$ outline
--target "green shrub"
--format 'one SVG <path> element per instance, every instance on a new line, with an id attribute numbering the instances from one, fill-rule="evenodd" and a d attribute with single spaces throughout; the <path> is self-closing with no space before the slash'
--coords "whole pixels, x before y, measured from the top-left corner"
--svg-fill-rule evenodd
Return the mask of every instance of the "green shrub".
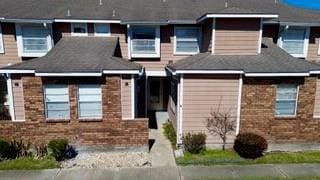
<path id="1" fill-rule="evenodd" d="M 239 134 L 236 138 L 234 145 L 234 149 L 241 157 L 249 159 L 255 159 L 259 157 L 263 156 L 263 152 L 268 149 L 268 144 L 266 140 L 262 137 L 258 135 L 251 133 L 245 133 L 243 134 Z"/>
<path id="2" fill-rule="evenodd" d="M 64 139 L 59 139 L 57 140 L 53 140 L 49 142 L 48 147 L 50 151 L 50 154 L 58 161 L 62 161 L 66 159 L 70 159 L 76 156 L 77 154 L 76 150 L 71 146 L 69 145 L 68 140 Z"/>
<path id="3" fill-rule="evenodd" d="M 1 140 L 0 141 L 0 161 L 1 161 L 8 158 L 8 154 L 10 149 L 10 145 L 7 141 Z"/>
<path id="4" fill-rule="evenodd" d="M 31 144 L 30 142 L 23 142 L 23 140 L 15 140 L 15 139 L 10 142 L 10 151 L 8 157 L 12 159 L 19 157 L 25 157 L 30 156 L 33 154 L 28 150 L 30 150 Z"/>
<path id="5" fill-rule="evenodd" d="M 171 144 L 174 148 L 176 145 L 176 140 L 177 138 L 175 130 L 171 121 L 168 120 L 167 122 L 163 124 L 164 133 L 165 135 L 171 143 Z"/>
<path id="6" fill-rule="evenodd" d="M 35 155 L 37 159 L 45 157 L 48 155 L 47 146 L 45 143 L 39 143 L 35 145 L 34 144 L 35 154 Z"/>
<path id="7" fill-rule="evenodd" d="M 187 134 L 183 136 L 183 142 L 185 151 L 187 151 L 193 154 L 197 154 L 201 152 L 203 150 L 205 150 L 206 138 L 206 134 L 202 133 L 194 133 L 196 134 L 187 133 Z"/>

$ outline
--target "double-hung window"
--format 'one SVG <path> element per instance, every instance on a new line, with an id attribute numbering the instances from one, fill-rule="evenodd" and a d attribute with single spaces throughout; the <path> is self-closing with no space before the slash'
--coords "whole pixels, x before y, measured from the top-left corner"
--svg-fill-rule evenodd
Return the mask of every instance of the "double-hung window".
<path id="1" fill-rule="evenodd" d="M 16 27 L 17 38 L 19 55 L 22 57 L 38 57 L 43 56 L 50 50 L 51 50 L 53 44 L 51 34 L 51 24 L 17 24 Z"/>
<path id="2" fill-rule="evenodd" d="M 2 28 L 0 23 L 0 53 L 4 53 L 4 45 L 3 41 Z"/>
<path id="3" fill-rule="evenodd" d="M 308 46 L 310 29 L 306 27 L 287 26 L 287 27 L 282 28 L 282 30 L 280 33 L 279 46 L 287 52 L 293 56 L 299 58 L 305 58 L 307 55 Z"/>
<path id="4" fill-rule="evenodd" d="M 96 23 L 94 24 L 95 36 L 110 36 L 110 24 L 102 23 Z"/>
<path id="5" fill-rule="evenodd" d="M 195 54 L 199 53 L 199 49 L 200 29 L 199 27 L 175 27 L 174 52 L 176 54 Z"/>
<path id="6" fill-rule="evenodd" d="M 130 38 L 131 52 L 131 57 L 144 57 L 149 58 L 156 57 L 160 57 L 160 27 L 152 26 L 134 26 L 130 28 L 130 33 L 131 31 L 129 38 Z"/>
<path id="7" fill-rule="evenodd" d="M 79 118 L 82 119 L 95 118 L 93 119 L 102 118 L 102 93 L 101 86 L 99 85 L 79 85 L 78 88 L 78 102 Z"/>
<path id="8" fill-rule="evenodd" d="M 71 23 L 71 35 L 74 36 L 88 36 L 88 32 L 87 23 Z"/>
<path id="9" fill-rule="evenodd" d="M 46 114 L 46 118 L 49 119 L 68 119 L 70 118 L 70 114 L 69 97 L 68 86 L 66 85 L 50 84 L 44 86 L 45 106 Z"/>
<path id="10" fill-rule="evenodd" d="M 298 93 L 298 86 L 295 84 L 281 84 L 277 85 L 276 104 L 276 113 L 275 111 L 276 116 L 295 116 L 296 114 L 297 103 Z"/>

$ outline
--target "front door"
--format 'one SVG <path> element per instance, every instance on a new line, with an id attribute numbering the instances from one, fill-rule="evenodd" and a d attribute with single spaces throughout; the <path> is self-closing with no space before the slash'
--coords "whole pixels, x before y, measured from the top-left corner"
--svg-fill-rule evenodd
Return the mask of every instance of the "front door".
<path id="1" fill-rule="evenodd" d="M 148 90 L 149 88 L 148 97 L 149 101 L 148 102 L 148 110 L 162 110 L 163 108 L 163 83 L 162 79 L 150 79 L 148 84 L 149 84 Z"/>

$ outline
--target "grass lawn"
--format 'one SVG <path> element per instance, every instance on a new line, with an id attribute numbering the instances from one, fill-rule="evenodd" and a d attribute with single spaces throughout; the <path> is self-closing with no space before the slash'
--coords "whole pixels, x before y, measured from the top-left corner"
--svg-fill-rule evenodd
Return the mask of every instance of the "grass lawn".
<path id="1" fill-rule="evenodd" d="M 236 164 L 270 164 L 293 163 L 320 163 L 320 151 L 315 151 L 299 152 L 293 153 L 295 152 L 276 152 L 266 153 L 263 157 L 253 160 L 244 159 L 239 156 L 236 152 L 229 150 L 224 151 L 220 150 L 208 150 L 196 155 L 188 153 L 185 153 L 184 157 L 180 157 L 176 159 L 178 165 L 213 165 Z"/>
<path id="2" fill-rule="evenodd" d="M 47 158 L 37 160 L 31 157 L 22 157 L 24 158 L 20 158 L 11 160 L 7 160 L 0 162 L 0 170 L 28 170 L 43 169 L 47 169 L 58 168 L 59 166 L 56 160 L 52 157 L 45 157 Z"/>

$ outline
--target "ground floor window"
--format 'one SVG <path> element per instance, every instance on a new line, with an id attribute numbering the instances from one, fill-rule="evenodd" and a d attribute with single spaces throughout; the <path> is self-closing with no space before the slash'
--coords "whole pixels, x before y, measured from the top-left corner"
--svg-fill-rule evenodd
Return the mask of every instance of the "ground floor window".
<path id="1" fill-rule="evenodd" d="M 277 86 L 276 105 L 276 116 L 295 116 L 296 114 L 297 98 L 298 90 L 298 86 L 295 84 L 280 84 Z"/>
<path id="2" fill-rule="evenodd" d="M 66 85 L 51 84 L 49 85 L 45 85 L 44 90 L 45 94 L 45 98 L 46 118 L 49 119 L 68 119 L 70 118 L 70 114 L 69 97 L 68 86 Z"/>
<path id="3" fill-rule="evenodd" d="M 78 104 L 79 114 L 79 118 L 102 118 L 102 97 L 101 86 L 99 85 L 79 85 L 78 90 Z"/>
<path id="4" fill-rule="evenodd" d="M 6 80 L 4 76 L 0 75 L 0 120 L 9 120 L 11 119 L 9 109 L 8 97 L 7 84 Z"/>

